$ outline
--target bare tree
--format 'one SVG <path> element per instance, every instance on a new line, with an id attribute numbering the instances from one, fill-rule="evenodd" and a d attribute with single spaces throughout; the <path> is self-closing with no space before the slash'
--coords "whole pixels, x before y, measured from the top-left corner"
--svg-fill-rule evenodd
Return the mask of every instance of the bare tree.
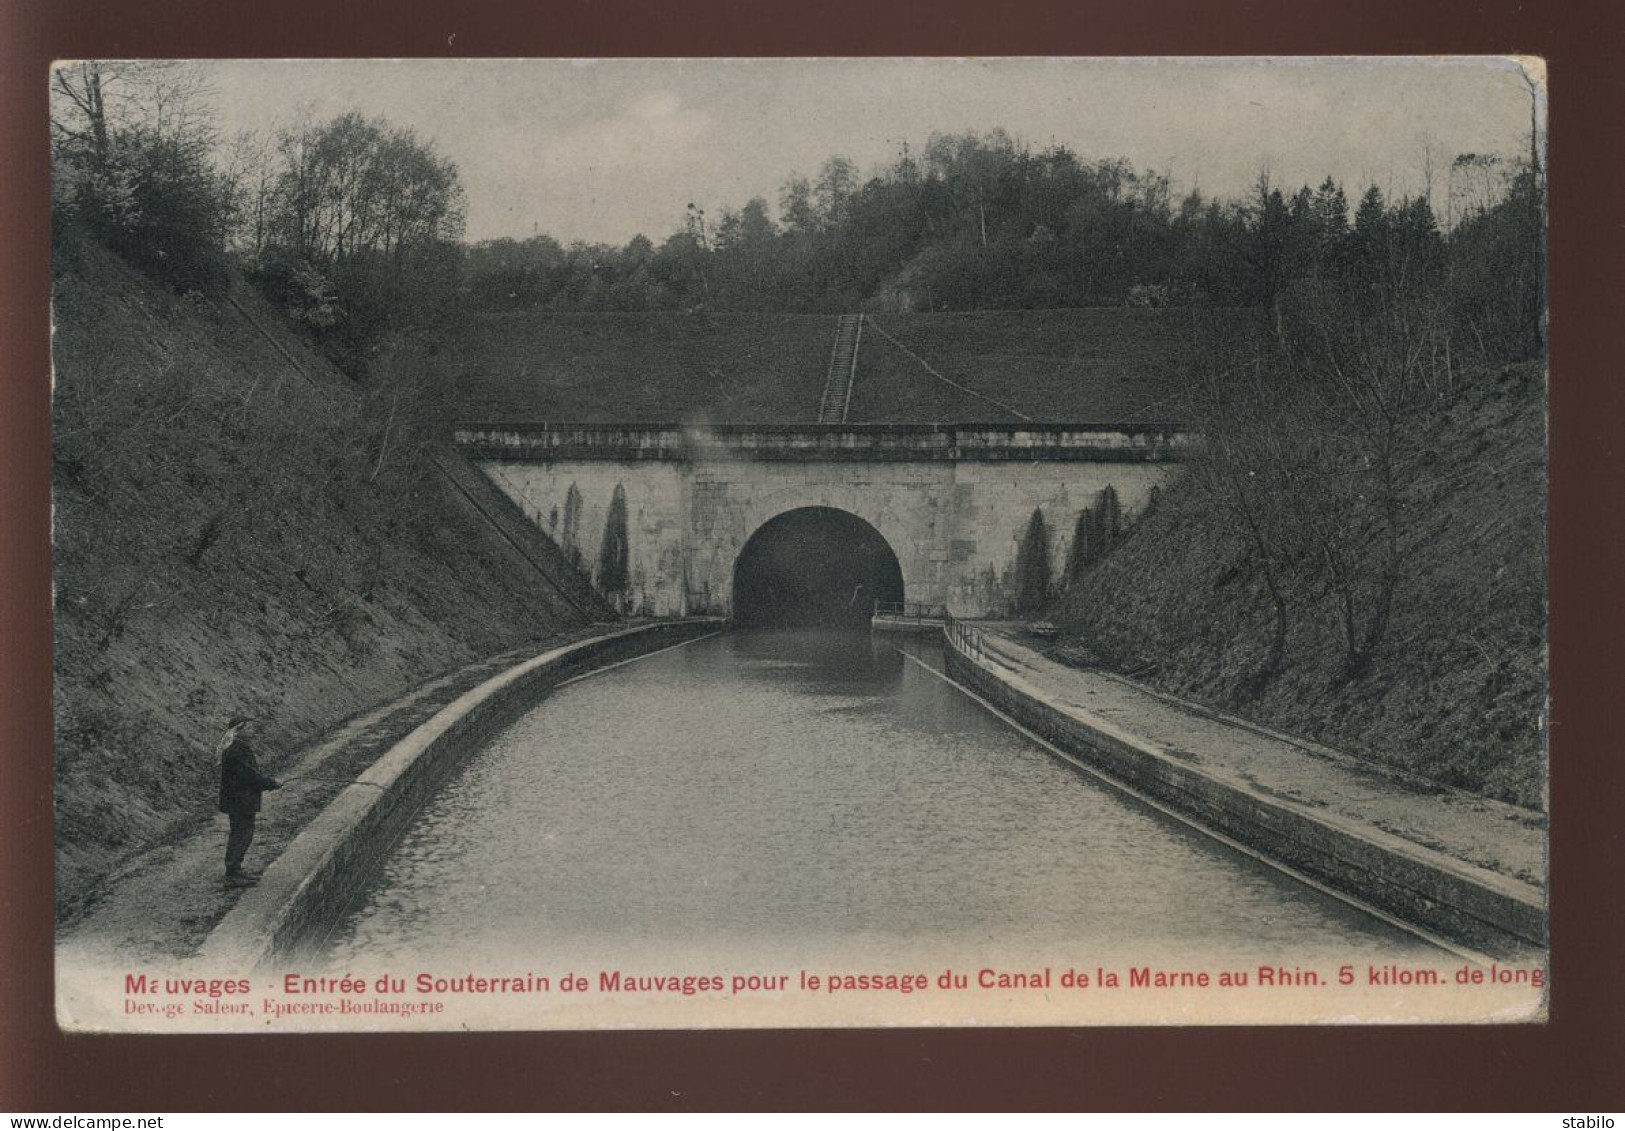
<path id="1" fill-rule="evenodd" d="M 1294 551 L 1294 523 L 1289 500 L 1297 459 L 1276 406 L 1261 341 L 1232 353 L 1207 355 L 1195 371 L 1191 399 L 1204 442 L 1191 467 L 1192 478 L 1207 499 L 1229 517 L 1246 542 L 1270 603 L 1272 618 L 1270 641 L 1263 663 L 1238 688 L 1237 699 L 1250 698 L 1285 668 L 1290 618 L 1287 587 Z"/>
<path id="2" fill-rule="evenodd" d="M 105 88 L 110 79 L 106 72 L 106 64 L 90 61 L 58 66 L 51 74 L 51 126 L 53 145 L 59 152 L 74 147 L 86 149 L 96 159 L 105 162 L 110 148 L 110 139 Z"/>
<path id="3" fill-rule="evenodd" d="M 1439 368 L 1448 366 L 1448 353 L 1439 347 L 1447 336 L 1444 306 L 1430 287 L 1398 291 L 1370 316 L 1353 315 L 1327 296 L 1301 310 L 1282 360 L 1290 385 L 1275 410 L 1281 427 L 1303 439 L 1290 463 L 1293 486 L 1285 498 L 1302 541 L 1304 578 L 1334 596 L 1344 644 L 1343 675 L 1354 679 L 1364 674 L 1386 637 L 1406 563 L 1406 516 L 1399 467 L 1404 431 L 1419 408 L 1420 394 L 1439 382 Z"/>
<path id="4" fill-rule="evenodd" d="M 72 152 L 103 163 L 109 159 L 119 131 L 141 130 L 170 139 L 183 139 L 195 149 L 206 150 L 214 141 L 211 80 L 205 65 L 196 62 L 148 60 L 126 61 L 92 60 L 58 65 L 50 74 L 52 143 L 59 153 Z"/>
<path id="5" fill-rule="evenodd" d="M 1432 134 L 1425 134 L 1421 140 L 1420 147 L 1420 168 L 1423 184 L 1423 196 L 1431 209 L 1434 205 L 1438 158 L 1438 145 Z M 1449 222 L 1447 201 L 1447 228 Z"/>
<path id="6" fill-rule="evenodd" d="M 57 231 L 79 226 L 154 276 L 184 290 L 217 286 L 226 278 L 224 259 L 229 205 L 213 160 L 216 137 L 208 71 L 202 64 L 179 62 L 111 62 L 91 60 L 57 66 L 51 73 L 51 124 L 53 147 L 53 220 Z"/>
<path id="7" fill-rule="evenodd" d="M 258 268 L 268 242 L 276 204 L 275 200 L 279 171 L 276 161 L 276 139 L 270 132 L 244 130 L 235 134 L 221 157 L 221 177 L 230 205 L 229 241 L 251 267 Z"/>
<path id="8" fill-rule="evenodd" d="M 302 124 L 282 131 L 276 142 L 281 168 L 274 197 L 277 207 L 274 238 L 293 253 L 325 267 L 365 255 L 379 255 L 398 263 L 415 251 L 459 237 L 466 207 L 457 168 L 408 131 L 351 112 L 320 125 Z"/>

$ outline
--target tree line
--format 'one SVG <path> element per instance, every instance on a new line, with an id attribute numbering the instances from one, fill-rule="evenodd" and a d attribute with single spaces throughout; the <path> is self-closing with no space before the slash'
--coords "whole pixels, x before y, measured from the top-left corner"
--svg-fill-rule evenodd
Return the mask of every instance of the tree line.
<path id="1" fill-rule="evenodd" d="M 760 198 L 710 214 L 691 202 L 682 224 L 659 243 L 640 234 L 621 247 L 534 237 L 462 243 L 466 198 L 457 167 L 409 129 L 355 113 L 222 139 L 209 113 L 208 72 L 194 64 L 85 62 L 52 72 L 55 230 L 85 229 L 180 290 L 218 287 L 233 261 L 317 335 L 347 370 L 363 374 L 391 329 L 418 327 L 453 309 L 555 311 L 709 310 L 752 311 L 950 310 L 1131 305 L 1282 310 L 1299 292 L 1332 290 L 1364 311 L 1420 290 L 1442 295 L 1457 347 L 1488 357 L 1531 356 L 1540 348 L 1545 214 L 1534 160 L 1463 154 L 1443 171 L 1443 191 L 1390 199 L 1374 185 L 1352 199 L 1334 179 L 1286 190 L 1264 175 L 1242 200 L 1173 196 L 1168 177 L 1118 158 L 1087 160 L 1061 145 L 1034 151 L 1003 132 L 934 135 L 865 177 L 847 157 L 830 156 L 813 176 L 786 179 L 775 210 Z M 1442 224 L 1430 200 L 1446 201 Z"/>
<path id="2" fill-rule="evenodd" d="M 209 292 L 221 288 L 236 265 L 312 332 L 348 373 L 363 375 L 390 330 L 420 325 L 453 302 L 459 291 L 466 198 L 457 167 L 413 132 L 354 112 L 321 121 L 300 120 L 271 131 L 222 138 L 211 116 L 207 70 L 191 63 L 91 61 L 62 66 L 52 72 L 53 232 L 60 238 L 84 230 L 178 291 Z"/>
<path id="3" fill-rule="evenodd" d="M 712 216 L 690 203 L 684 224 L 658 245 L 642 234 L 622 246 L 560 242 L 547 235 L 479 242 L 466 250 L 463 269 L 464 296 L 479 309 L 589 311 L 683 310 L 797 311 L 1018 309 L 1118 305 L 1275 308 L 1295 287 L 1334 284 L 1368 307 L 1398 287 L 1451 286 L 1463 333 L 1485 352 L 1536 348 L 1542 292 L 1531 265 L 1530 197 L 1535 191 L 1529 164 L 1503 157 L 1464 153 L 1427 181 L 1443 180 L 1442 191 L 1391 198 L 1373 184 L 1353 199 L 1335 179 L 1284 190 L 1264 174 L 1242 199 L 1220 200 L 1192 191 L 1175 201 L 1167 177 L 1117 158 L 1088 161 L 1060 145 L 1034 152 L 997 129 L 987 134 L 933 135 L 918 154 L 905 145 L 895 160 L 865 179 L 846 157 L 830 157 L 813 179 L 791 175 L 780 193 L 776 217 L 761 197 Z M 1436 194 L 1446 202 L 1442 223 L 1431 201 Z"/>
<path id="4" fill-rule="evenodd" d="M 1529 160 L 1517 164 L 1504 188 L 1464 213 L 1447 235 L 1438 234 L 1421 198 L 1388 209 L 1368 190 L 1348 230 L 1334 242 L 1333 270 L 1288 270 L 1263 304 L 1241 316 L 1198 311 L 1183 398 L 1184 417 L 1202 439 L 1185 484 L 1216 514 L 1222 515 L 1247 545 L 1249 571 L 1266 601 L 1270 623 L 1264 658 L 1236 687 L 1238 700 L 1254 697 L 1287 668 L 1295 616 L 1335 623 L 1341 647 L 1340 680 L 1366 677 L 1389 637 L 1425 515 L 1416 512 L 1406 470 L 1427 461 L 1427 422 L 1445 417 L 1471 382 L 1494 382 L 1489 369 L 1544 359 L 1545 185 L 1537 134 L 1531 132 Z M 1455 162 L 1477 174 L 1491 163 L 1470 155 Z"/>

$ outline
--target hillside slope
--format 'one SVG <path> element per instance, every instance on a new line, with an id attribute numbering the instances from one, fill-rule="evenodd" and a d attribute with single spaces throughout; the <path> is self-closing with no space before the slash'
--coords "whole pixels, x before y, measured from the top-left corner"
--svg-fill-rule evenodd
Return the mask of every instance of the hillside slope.
<path id="1" fill-rule="evenodd" d="M 1540 367 L 1527 365 L 1468 376 L 1451 400 L 1414 421 L 1405 437 L 1400 479 L 1405 485 L 1407 571 L 1397 594 L 1389 636 L 1369 672 L 1351 682 L 1340 679 L 1341 647 L 1334 609 L 1324 593 L 1289 591 L 1291 619 L 1286 671 L 1254 698 L 1239 691 L 1267 653 L 1272 609 L 1241 534 L 1199 500 L 1190 482 L 1175 482 L 1156 509 L 1100 564 L 1084 572 L 1060 602 L 1061 656 L 1082 663 L 1102 663 L 1162 689 L 1240 713 L 1256 721 L 1532 808 L 1544 805 L 1545 609 L 1545 384 Z"/>
<path id="2" fill-rule="evenodd" d="M 570 577 L 546 577 L 557 565 L 497 534 L 430 462 L 431 449 L 405 440 L 405 430 L 302 345 L 252 289 L 239 283 L 222 298 L 176 297 L 98 246 L 69 240 L 57 258 L 55 280 L 54 398 L 56 815 L 59 914 L 71 915 L 110 867 L 137 849 L 213 815 L 216 743 L 230 714 L 262 715 L 262 744 L 272 765 L 346 716 L 404 691 L 438 672 L 606 616 Z"/>
<path id="3" fill-rule="evenodd" d="M 812 422 L 817 418 L 837 326 L 835 316 L 702 313 L 495 314 L 463 311 L 450 315 L 424 364 L 457 392 L 458 414 L 464 420 L 608 422 L 710 421 L 719 423 Z M 1000 404 L 1039 420 L 1149 421 L 1177 415 L 1167 396 L 1181 335 L 1178 311 L 1103 307 L 1072 310 L 998 311 L 958 314 L 880 314 L 870 316 L 862 337 L 849 417 L 852 422 L 976 422 L 1017 419 Z M 964 392 L 932 375 L 925 365 L 985 397 Z"/>
<path id="4" fill-rule="evenodd" d="M 1038 420 L 1107 422 L 1175 420 L 1179 414 L 1170 397 L 1180 334 L 1180 311 L 1113 307 L 1075 309 L 923 314 L 878 314 L 870 317 L 864 330 L 850 413 L 853 421 L 884 422 L 1014 421 L 1014 417 L 984 397 Z M 970 395 L 934 377 L 926 367 L 982 396 Z"/>
<path id="5" fill-rule="evenodd" d="M 722 423 L 762 421 L 810 421 L 816 419 L 837 321 L 831 316 L 655 313 L 645 314 L 466 314 L 450 319 L 434 365 L 458 386 L 463 418 L 513 421 L 654 422 L 702 419 Z"/>

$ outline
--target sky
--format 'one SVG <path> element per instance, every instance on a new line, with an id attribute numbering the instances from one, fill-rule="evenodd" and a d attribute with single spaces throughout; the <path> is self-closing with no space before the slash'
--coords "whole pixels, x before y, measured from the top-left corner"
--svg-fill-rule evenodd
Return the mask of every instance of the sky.
<path id="1" fill-rule="evenodd" d="M 1086 159 L 1118 157 L 1171 176 L 1176 197 L 1195 187 L 1208 196 L 1240 197 L 1264 170 L 1284 189 L 1334 176 L 1356 197 L 1370 183 L 1398 196 L 1423 192 L 1428 152 L 1433 154 L 1435 204 L 1443 207 L 1443 171 L 1458 152 L 1516 155 L 1529 150 L 1530 96 L 1519 66 L 1503 59 L 1260 60 L 852 59 L 844 60 L 596 60 L 226 61 L 210 64 L 221 131 L 271 129 L 307 114 L 318 121 L 353 109 L 410 128 L 458 165 L 467 196 L 468 240 L 546 233 L 558 239 L 621 244 L 641 232 L 657 242 L 680 227 L 689 201 L 712 215 L 761 195 L 773 206 L 790 173 L 812 176 L 832 153 L 850 157 L 866 174 L 895 159 L 904 141 L 919 149 L 933 132 L 1005 130 L 1034 149 L 1061 144 Z"/>

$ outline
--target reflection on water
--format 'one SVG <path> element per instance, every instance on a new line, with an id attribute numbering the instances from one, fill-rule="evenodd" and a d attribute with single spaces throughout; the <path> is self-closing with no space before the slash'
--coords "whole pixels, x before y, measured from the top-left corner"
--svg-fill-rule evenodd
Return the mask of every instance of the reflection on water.
<path id="1" fill-rule="evenodd" d="M 886 641 L 850 634 L 786 631 L 736 632 L 670 651 L 564 687 L 495 739 L 428 807 L 389 860 L 363 905 L 337 932 L 330 956 L 335 963 L 549 956 L 672 958 L 727 955 L 862 959 L 911 951 L 1038 961 L 1157 955 L 1267 961 L 1334 952 L 1348 961 L 1416 957 L 1419 943 L 1221 846 L 1062 765 Z"/>

